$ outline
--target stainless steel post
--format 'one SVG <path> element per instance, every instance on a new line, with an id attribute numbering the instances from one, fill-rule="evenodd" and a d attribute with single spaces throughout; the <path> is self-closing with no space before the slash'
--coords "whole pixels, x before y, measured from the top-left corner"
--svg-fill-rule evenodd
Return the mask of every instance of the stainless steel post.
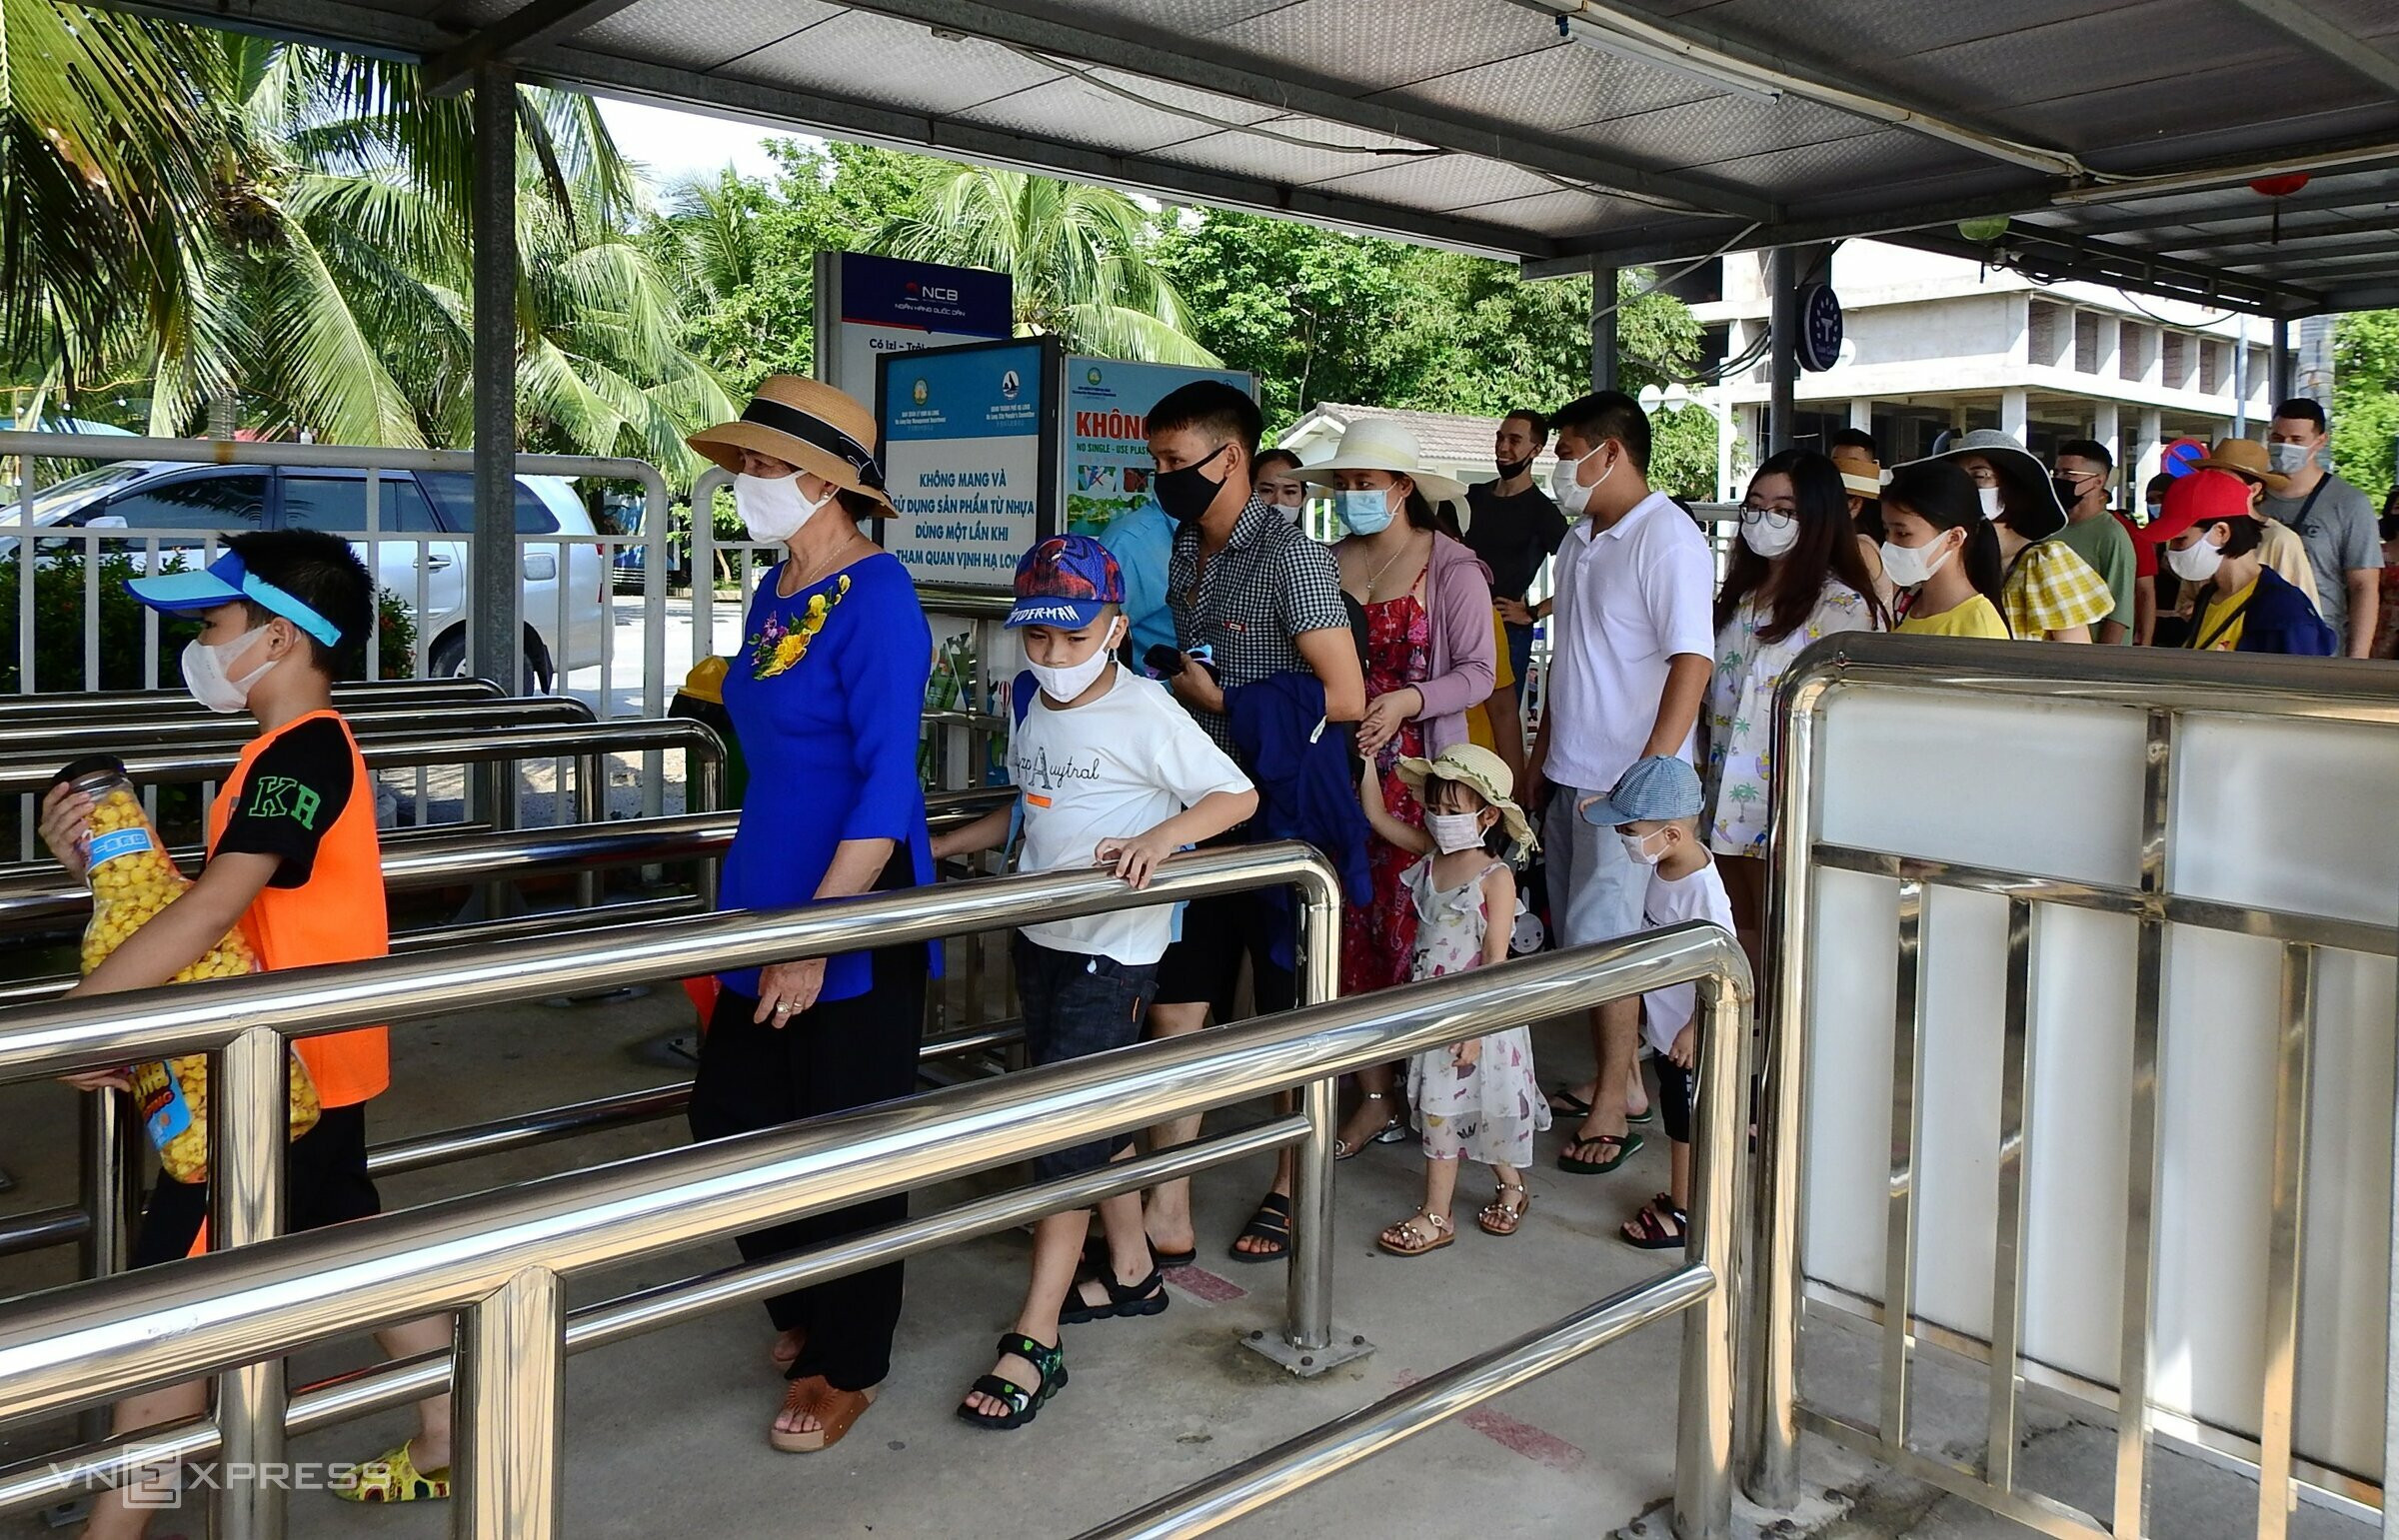
<path id="1" fill-rule="evenodd" d="M 1703 1029 L 1690 1180 L 1692 1198 L 1686 1256 L 1712 1276 L 1714 1286 L 1685 1311 L 1677 1421 L 1673 1531 L 1678 1540 L 1729 1540 L 1732 1514 L 1736 1336 L 1744 1321 L 1741 1217 L 1747 1162 L 1744 1153 L 1750 1078 L 1750 986 L 1736 954 L 1730 975 L 1701 977 L 1695 988 Z"/>
<path id="2" fill-rule="evenodd" d="M 563 1490 L 562 1438 L 565 1308 L 563 1282 L 554 1270 L 536 1266 L 520 1271 L 476 1306 L 460 1313 L 457 1331 L 456 1400 L 457 1450 L 452 1533 L 462 1540 L 552 1540 L 558 1533 Z"/>
<path id="3" fill-rule="evenodd" d="M 1303 1373 L 1319 1372 L 1336 1360 L 1332 1353 L 1333 1149 L 1337 1126 L 1337 1079 L 1327 1077 L 1299 1088 L 1300 1108 L 1309 1124 L 1308 1136 L 1293 1150 L 1292 1238 L 1286 1292 L 1285 1344 L 1300 1360 L 1290 1366 Z M 1338 995 L 1340 908 L 1337 891 L 1318 892 L 1304 887 L 1293 892 L 1300 930 L 1296 959 L 1298 1001 L 1303 1007 L 1328 1002 Z M 1336 1356 L 1342 1362 L 1372 1350 L 1361 1337 Z"/>
<path id="4" fill-rule="evenodd" d="M 1595 258 L 1591 267 L 1590 374 L 1590 388 L 1594 391 L 1614 390 L 1619 388 L 1618 345 L 1620 312 L 1615 308 L 1618 288 L 1618 268 Z"/>
<path id="5" fill-rule="evenodd" d="M 279 1030 L 255 1025 L 231 1039 L 211 1067 L 209 1092 L 211 1216 L 210 1250 L 229 1250 L 267 1240 L 282 1231 L 288 1117 L 290 1049 Z M 213 1501 L 216 1534 L 224 1540 L 280 1540 L 285 1532 L 285 1488 L 269 1475 L 285 1461 L 286 1386 L 280 1357 L 227 1368 L 218 1375 L 216 1417 L 221 1430 L 223 1456 Z"/>
<path id="6" fill-rule="evenodd" d="M 89 1222 L 81 1239 L 81 1276 L 89 1278 L 105 1276 L 125 1270 L 129 1245 L 133 1184 L 127 1136 L 131 1129 L 125 1097 L 101 1091 L 81 1096 L 81 1206 Z"/>

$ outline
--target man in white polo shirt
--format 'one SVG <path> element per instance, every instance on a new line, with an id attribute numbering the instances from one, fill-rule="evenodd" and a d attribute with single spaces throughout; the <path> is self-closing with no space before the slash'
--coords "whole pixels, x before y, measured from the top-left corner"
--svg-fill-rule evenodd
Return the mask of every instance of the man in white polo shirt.
<path id="1" fill-rule="evenodd" d="M 1544 847 L 1552 921 L 1561 945 L 1584 944 L 1640 930 L 1650 872 L 1612 831 L 1579 818 L 1577 802 L 1606 792 L 1636 760 L 1658 755 L 1693 759 L 1695 726 L 1713 665 L 1712 566 L 1706 542 L 1692 519 L 1645 482 L 1651 438 L 1647 417 L 1631 398 L 1611 390 L 1580 398 L 1555 414 L 1558 464 L 1553 480 L 1555 502 L 1575 524 L 1556 555 L 1549 692 L 1530 769 L 1535 795 L 1546 796 Z M 1597 1077 L 1587 1085 L 1560 1089 L 1552 1104 L 1582 1120 L 1560 1157 L 1561 1169 L 1584 1173 L 1610 1172 L 1641 1145 L 1625 1114 L 1636 1072 L 1639 1000 L 1627 996 L 1591 1013 Z"/>

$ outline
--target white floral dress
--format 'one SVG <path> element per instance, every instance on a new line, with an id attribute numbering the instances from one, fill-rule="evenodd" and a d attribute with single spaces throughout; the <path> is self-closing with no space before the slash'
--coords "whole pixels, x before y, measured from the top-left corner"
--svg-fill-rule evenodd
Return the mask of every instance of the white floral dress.
<path id="1" fill-rule="evenodd" d="M 1416 1112 L 1426 1158 L 1453 1160 L 1462 1158 L 1523 1169 L 1532 1163 L 1534 1131 L 1550 1126 L 1550 1112 L 1535 1078 L 1528 1028 L 1518 1025 L 1482 1037 L 1476 1063 L 1458 1065 L 1447 1046 L 1416 1054 L 1408 1066 L 1407 1091 Z M 1503 863 L 1492 861 L 1461 886 L 1444 890 L 1433 885 L 1430 856 L 1410 865 L 1401 876 L 1416 905 L 1418 920 L 1411 974 L 1416 981 L 1458 972 L 1481 965 L 1487 920 L 1482 881 Z"/>
<path id="2" fill-rule="evenodd" d="M 1776 642 L 1761 641 L 1758 628 L 1771 621 L 1771 612 L 1752 601 L 1743 605 L 1719 632 L 1708 700 L 1708 754 L 1705 816 L 1709 848 L 1724 855 L 1764 856 L 1771 813 L 1770 790 L 1774 750 L 1773 699 L 1782 677 L 1801 652 L 1823 636 L 1876 629 L 1872 605 L 1847 586 L 1828 579 L 1813 611 L 1804 623 Z"/>

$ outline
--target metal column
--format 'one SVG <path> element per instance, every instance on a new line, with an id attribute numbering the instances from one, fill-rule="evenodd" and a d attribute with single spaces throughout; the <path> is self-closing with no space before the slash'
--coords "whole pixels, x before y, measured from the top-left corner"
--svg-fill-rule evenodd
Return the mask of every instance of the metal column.
<path id="1" fill-rule="evenodd" d="M 516 85 L 511 67 L 493 62 L 477 68 L 473 93 L 475 138 L 472 199 L 473 274 L 474 520 L 469 661 L 472 672 L 514 694 L 520 677 L 521 631 L 514 508 L 517 248 L 516 239 Z"/>
<path id="2" fill-rule="evenodd" d="M 2295 395 L 2294 356 L 2291 345 L 2290 322 L 2278 316 L 2273 322 L 2270 355 L 2271 396 L 2275 407 Z"/>
<path id="3" fill-rule="evenodd" d="M 1590 326 L 1591 359 L 1590 381 L 1593 392 L 1618 389 L 1618 311 L 1614 308 L 1618 289 L 1618 269 L 1594 261 L 1591 271 L 1592 315 Z"/>
<path id="4" fill-rule="evenodd" d="M 1798 303 L 1799 250 L 1789 247 L 1777 247 L 1767 255 L 1766 276 L 1770 309 L 1770 387 L 1767 438 L 1770 454 L 1791 447 L 1795 433 L 1795 388 L 1798 365 L 1796 343 L 1802 324 Z"/>

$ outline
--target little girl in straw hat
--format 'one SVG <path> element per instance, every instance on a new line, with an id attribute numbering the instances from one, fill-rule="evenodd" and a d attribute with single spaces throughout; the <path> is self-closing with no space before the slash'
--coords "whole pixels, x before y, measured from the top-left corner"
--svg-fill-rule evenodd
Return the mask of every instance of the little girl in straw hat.
<path id="1" fill-rule="evenodd" d="M 1362 803 L 1378 835 L 1422 856 L 1402 874 L 1419 916 L 1410 976 L 1417 981 L 1492 963 L 1506 957 L 1516 898 L 1513 872 L 1501 852 L 1534 843 L 1528 820 L 1512 799 L 1512 773 L 1494 753 L 1471 745 L 1454 745 L 1432 760 L 1402 759 L 1395 773 L 1427 810 L 1423 829 L 1411 827 L 1388 812 L 1371 759 L 1361 774 Z M 1522 1174 L 1532 1161 L 1534 1132 L 1550 1124 L 1549 1110 L 1535 1080 L 1528 1029 L 1520 1024 L 1451 1046 L 1422 1051 L 1410 1063 L 1406 1084 L 1420 1131 L 1426 1166 L 1424 1203 L 1415 1214 L 1383 1230 L 1377 1244 L 1394 1255 L 1413 1256 L 1445 1247 L 1456 1238 L 1450 1210 L 1461 1157 L 1490 1165 L 1498 1189 L 1476 1218 L 1482 1230 L 1497 1237 L 1515 1233 L 1530 1202 Z"/>

